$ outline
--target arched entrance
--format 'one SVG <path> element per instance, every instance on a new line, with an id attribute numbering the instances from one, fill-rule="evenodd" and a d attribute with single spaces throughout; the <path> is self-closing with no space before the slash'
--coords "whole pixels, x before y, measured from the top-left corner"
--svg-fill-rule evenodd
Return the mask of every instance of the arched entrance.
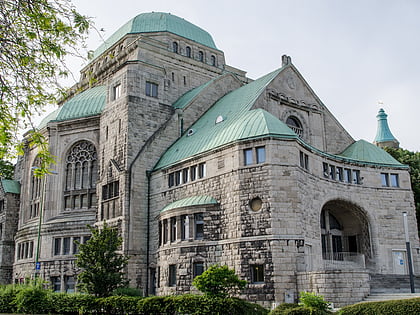
<path id="1" fill-rule="evenodd" d="M 365 262 L 368 264 L 372 256 L 372 252 L 369 229 L 369 223 L 365 212 L 358 206 L 348 201 L 336 199 L 328 202 L 323 206 L 320 217 L 322 252 L 323 260 L 334 262 L 353 262 L 355 266 L 361 267 L 365 267 Z"/>

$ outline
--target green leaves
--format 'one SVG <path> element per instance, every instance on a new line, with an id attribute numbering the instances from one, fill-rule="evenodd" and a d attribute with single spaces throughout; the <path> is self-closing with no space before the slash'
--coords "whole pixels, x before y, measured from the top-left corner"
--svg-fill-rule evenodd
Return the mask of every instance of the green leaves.
<path id="1" fill-rule="evenodd" d="M 199 290 L 205 294 L 214 297 L 224 298 L 232 294 L 245 288 L 247 281 L 239 279 L 234 270 L 230 269 L 226 266 L 213 265 L 208 268 L 204 273 L 194 278 L 193 282 L 192 284 Z"/>
<path id="2" fill-rule="evenodd" d="M 62 88 L 59 83 L 60 78 L 67 75 L 69 71 L 64 61 L 65 56 L 72 55 L 82 57 L 78 52 L 79 45 L 83 43 L 91 23 L 88 18 L 76 12 L 74 7 L 69 0 L 1 0 L 0 5 L 0 43 L 1 47 L 0 62 L 0 159 L 7 158 L 14 158 L 19 149 L 18 130 L 30 127 L 34 132 L 36 128 L 32 121 L 33 115 L 41 113 L 44 107 L 49 104 L 56 104 L 59 97 L 63 95 Z M 26 142 L 33 147 L 30 140 Z M 33 137 L 30 139 L 39 139 L 39 137 Z"/>
<path id="3" fill-rule="evenodd" d="M 93 236 L 84 244 L 79 244 L 80 248 L 79 254 L 76 255 L 77 258 L 76 263 L 77 266 L 84 269 L 78 276 L 78 287 L 83 291 L 101 297 L 110 296 L 114 290 L 120 287 L 124 287 L 127 283 L 124 277 L 123 271 L 127 264 L 129 257 L 118 253 L 119 249 L 122 244 L 122 238 L 118 236 L 117 230 L 110 228 L 105 221 L 102 229 L 88 226 Z"/>

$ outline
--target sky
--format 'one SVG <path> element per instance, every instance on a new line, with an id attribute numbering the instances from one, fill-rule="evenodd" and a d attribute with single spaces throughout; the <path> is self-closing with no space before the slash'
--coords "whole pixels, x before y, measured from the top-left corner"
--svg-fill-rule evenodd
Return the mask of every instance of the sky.
<path id="1" fill-rule="evenodd" d="M 282 54 L 290 55 L 293 63 L 325 105 L 355 140 L 363 139 L 372 143 L 376 134 L 378 109 L 383 108 L 388 115 L 388 121 L 392 134 L 400 141 L 400 147 L 413 151 L 420 151 L 419 129 L 420 101 L 418 96 L 420 89 L 420 1 L 414 0 L 261 0 L 156 0 L 150 1 L 116 0 L 72 0 L 79 12 L 92 18 L 98 32 L 92 31 L 88 40 L 88 48 L 94 50 L 101 44 L 102 38 L 107 38 L 127 21 L 141 13 L 154 11 L 174 14 L 202 28 L 211 34 L 218 48 L 224 52 L 227 64 L 246 71 L 249 78 L 256 79 L 280 67 Z M 80 60 L 70 65 L 76 73 L 84 66 Z"/>

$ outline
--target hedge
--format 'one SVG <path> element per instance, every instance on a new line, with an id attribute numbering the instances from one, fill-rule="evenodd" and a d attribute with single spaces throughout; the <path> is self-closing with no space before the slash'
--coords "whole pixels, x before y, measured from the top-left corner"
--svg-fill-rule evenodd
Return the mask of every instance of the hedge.
<path id="1" fill-rule="evenodd" d="M 348 306 L 341 308 L 338 314 L 343 315 L 375 315 L 379 314 L 384 315 L 401 315 L 416 314 L 420 314 L 420 298 L 412 298 L 414 299 L 397 300 L 377 302 L 372 302 L 360 303 Z"/>
<path id="2" fill-rule="evenodd" d="M 70 294 L 64 293 L 54 293 L 39 286 L 10 285 L 8 286 L 0 287 L 0 313 L 45 313 L 68 315 L 91 314 L 108 314 L 112 315 L 123 314 L 131 315 L 138 314 L 150 315 L 161 314 L 166 314 L 170 315 L 177 314 L 204 315 L 208 314 L 253 315 L 264 315 L 268 314 L 268 310 L 257 304 L 252 303 L 236 298 L 211 298 L 204 295 L 193 295 L 189 294 L 172 296 L 156 296 L 144 298 L 140 297 L 124 296 L 114 296 L 103 298 L 97 298 L 91 295 L 75 293 Z"/>

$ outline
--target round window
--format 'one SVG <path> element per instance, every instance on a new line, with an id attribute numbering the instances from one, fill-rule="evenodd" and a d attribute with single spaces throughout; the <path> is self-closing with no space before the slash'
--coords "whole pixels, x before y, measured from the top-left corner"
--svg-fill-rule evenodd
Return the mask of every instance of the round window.
<path id="1" fill-rule="evenodd" d="M 261 210 L 262 206 L 262 201 L 259 197 L 255 197 L 257 198 L 253 198 L 249 203 L 249 208 L 250 206 L 251 210 L 256 212 Z"/>

